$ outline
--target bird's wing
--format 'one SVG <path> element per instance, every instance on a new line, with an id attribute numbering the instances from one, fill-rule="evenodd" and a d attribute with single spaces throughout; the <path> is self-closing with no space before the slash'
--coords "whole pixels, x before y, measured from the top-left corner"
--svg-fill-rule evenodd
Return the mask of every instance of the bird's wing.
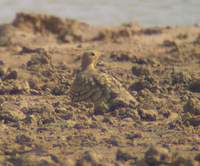
<path id="1" fill-rule="evenodd" d="M 84 74 L 85 73 L 80 73 L 79 75 L 78 73 L 71 87 L 70 93 L 71 95 L 72 101 L 78 102 L 83 101 L 90 101 L 95 103 L 96 102 L 99 100 L 100 101 L 104 99 L 105 94 L 104 90 L 102 90 L 101 86 L 98 85 L 94 79 L 92 75 Z"/>
<path id="2" fill-rule="evenodd" d="M 98 85 L 103 87 L 109 92 L 110 96 L 112 99 L 117 98 L 119 100 L 123 101 L 125 103 L 133 102 L 134 103 L 136 102 L 135 98 L 131 95 L 125 87 L 123 87 L 123 86 L 116 78 L 109 75 L 105 73 L 99 73 L 94 76 L 96 77 L 94 77 Z"/>

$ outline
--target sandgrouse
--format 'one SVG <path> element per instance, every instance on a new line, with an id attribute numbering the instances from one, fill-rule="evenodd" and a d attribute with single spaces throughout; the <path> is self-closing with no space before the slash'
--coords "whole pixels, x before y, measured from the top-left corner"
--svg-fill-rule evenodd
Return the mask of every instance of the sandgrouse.
<path id="1" fill-rule="evenodd" d="M 97 70 L 96 67 L 97 62 L 100 55 L 101 54 L 97 51 L 90 50 L 83 53 L 81 67 L 81 69 L 77 74 L 73 83 L 72 84 L 70 92 L 71 96 L 73 102 L 79 102 L 83 101 L 88 102 L 92 102 L 94 105 L 94 109 L 96 114 L 101 114 L 109 111 L 113 111 L 118 108 L 125 107 L 130 107 L 135 106 L 136 102 L 135 98 L 126 90 L 118 80 L 111 76 L 105 73 L 103 73 Z"/>

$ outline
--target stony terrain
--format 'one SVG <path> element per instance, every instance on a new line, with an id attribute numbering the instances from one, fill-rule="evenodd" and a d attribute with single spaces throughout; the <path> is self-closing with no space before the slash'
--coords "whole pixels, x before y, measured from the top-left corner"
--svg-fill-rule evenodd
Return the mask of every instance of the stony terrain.
<path id="1" fill-rule="evenodd" d="M 200 27 L 196 25 L 189 27 L 165 27 L 143 28 L 135 24 L 125 24 L 118 27 L 96 27 L 83 23 L 68 19 L 63 20 L 53 16 L 18 13 L 12 24 L 0 25 L 0 148 L 0 165 L 11 166 L 117 166 L 125 165 L 129 166 L 157 166 L 161 165 L 172 166 L 200 166 Z M 87 49 L 99 50 L 102 54 L 98 63 L 98 70 L 116 78 L 137 100 L 138 104 L 136 108 L 132 110 L 119 109 L 100 115 L 95 115 L 92 103 L 72 102 L 68 92 L 79 68 L 82 54 Z M 139 113 L 139 117 L 135 117 L 135 112 Z"/>

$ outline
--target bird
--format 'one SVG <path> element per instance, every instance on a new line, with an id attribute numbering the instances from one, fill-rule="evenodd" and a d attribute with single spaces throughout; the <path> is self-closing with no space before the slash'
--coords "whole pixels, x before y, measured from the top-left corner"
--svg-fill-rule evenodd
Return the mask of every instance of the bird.
<path id="1" fill-rule="evenodd" d="M 131 95 L 125 87 L 123 87 L 121 83 L 114 77 L 108 74 L 98 70 L 97 67 L 98 60 L 101 55 L 100 51 L 94 50 L 88 50 L 83 52 L 81 61 L 81 65 L 80 69 L 76 74 L 75 78 L 71 86 L 70 91 L 70 95 L 73 103 L 74 102 L 89 102 L 94 104 L 94 108 L 95 114 L 101 114 L 114 111 L 115 109 L 127 107 L 131 108 L 137 105 L 137 101 L 134 96 Z"/>

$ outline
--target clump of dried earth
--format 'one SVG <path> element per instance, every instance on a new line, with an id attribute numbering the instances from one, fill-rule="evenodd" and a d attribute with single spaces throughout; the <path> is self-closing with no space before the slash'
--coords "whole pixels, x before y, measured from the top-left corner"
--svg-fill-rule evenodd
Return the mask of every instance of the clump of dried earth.
<path id="1" fill-rule="evenodd" d="M 0 25 L 0 160 L 0 165 L 19 166 L 104 166 L 134 165 L 138 166 L 159 165 L 176 165 L 193 166 L 200 165 L 200 27 L 196 25 L 188 27 L 165 27 L 143 28 L 135 24 L 126 24 L 116 27 L 96 27 L 70 19 L 61 19 L 54 16 L 19 13 L 11 24 Z M 97 67 L 99 71 L 107 73 L 119 80 L 122 84 L 137 100 L 139 104 L 135 109 L 129 111 L 120 109 L 100 115 L 94 115 L 92 103 L 72 103 L 69 94 L 69 90 L 76 73 L 79 68 L 82 53 L 88 49 L 96 49 L 102 53 Z M 134 114 L 137 110 L 140 117 L 136 119 Z"/>

